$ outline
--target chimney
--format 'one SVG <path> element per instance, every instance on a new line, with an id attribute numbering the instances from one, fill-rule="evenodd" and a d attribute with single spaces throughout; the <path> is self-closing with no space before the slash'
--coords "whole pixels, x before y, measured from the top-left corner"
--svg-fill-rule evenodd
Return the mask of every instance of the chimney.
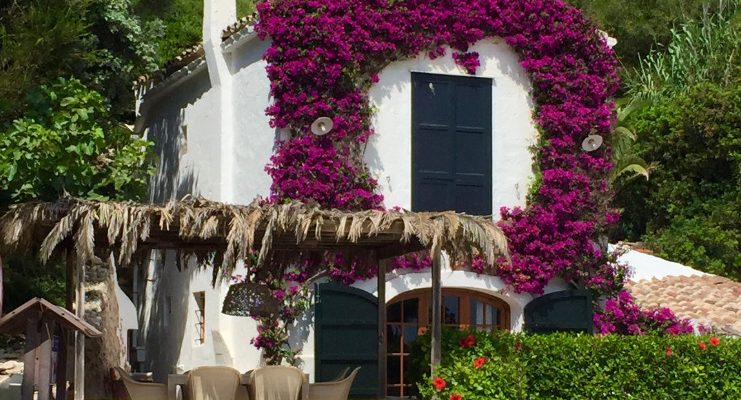
<path id="1" fill-rule="evenodd" d="M 221 37 L 223 30 L 236 21 L 236 0 L 204 0 L 203 25 L 203 36 L 204 46 L 216 46 L 221 44 Z"/>

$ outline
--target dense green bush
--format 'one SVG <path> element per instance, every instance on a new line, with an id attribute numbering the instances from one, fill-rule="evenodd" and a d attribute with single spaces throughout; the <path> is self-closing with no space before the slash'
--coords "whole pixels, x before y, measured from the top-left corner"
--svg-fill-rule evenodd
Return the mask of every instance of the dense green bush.
<path id="1" fill-rule="evenodd" d="M 43 86 L 28 98 L 28 110 L 23 118 L 14 120 L 8 129 L 0 131 L 0 213 L 11 203 L 33 200 L 54 200 L 66 193 L 73 196 L 99 200 L 118 199 L 139 199 L 144 195 L 149 177 L 153 171 L 148 159 L 152 143 L 132 136 L 132 132 L 121 124 L 110 119 L 110 107 L 101 94 L 86 87 L 77 79 L 59 79 L 52 84 Z"/>
<path id="2" fill-rule="evenodd" d="M 429 399 L 436 395 L 446 400 L 459 393 L 463 400 L 520 399 L 720 399 L 741 398 L 741 341 L 722 337 L 715 346 L 708 336 L 603 336 L 566 334 L 532 335 L 521 334 L 445 331 L 443 342 L 443 362 L 436 377 L 424 376 L 418 384 L 422 398 Z M 426 369 L 429 361 L 429 335 L 419 338 L 411 356 L 417 370 Z M 461 343 L 469 334 L 475 338 L 475 346 L 463 347 Z M 445 389 L 437 390 L 432 380 L 439 377 L 445 380 Z M 485 361 L 479 361 L 479 368 L 474 364 L 479 357 L 484 357 Z"/>
<path id="3" fill-rule="evenodd" d="M 111 106 L 109 113 L 116 117 L 133 121 L 134 94 L 131 88 L 131 81 L 139 74 L 151 72 L 157 68 L 155 42 L 161 37 L 162 25 L 156 20 L 145 22 L 133 14 L 132 0 L 25 0 L 21 1 L 0 1 L 0 129 L 5 129 L 12 120 L 21 117 L 26 110 L 24 99 L 28 92 L 41 85 L 51 83 L 59 77 L 73 76 L 80 80 L 88 87 L 102 94 Z"/>
<path id="4" fill-rule="evenodd" d="M 635 147 L 635 153 L 647 161 L 659 164 L 648 181 L 639 180 L 620 188 L 616 201 L 618 206 L 624 209 L 621 231 L 614 238 L 643 239 L 653 245 L 660 255 L 705 271 L 730 277 L 737 280 L 741 279 L 741 160 L 741 84 L 722 86 L 711 83 L 695 85 L 686 93 L 681 93 L 656 99 L 647 107 L 634 113 L 630 121 L 640 138 Z"/>

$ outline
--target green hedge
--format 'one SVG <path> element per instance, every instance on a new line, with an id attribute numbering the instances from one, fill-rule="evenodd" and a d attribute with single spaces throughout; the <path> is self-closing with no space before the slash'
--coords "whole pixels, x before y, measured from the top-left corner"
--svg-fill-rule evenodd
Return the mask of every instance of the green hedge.
<path id="1" fill-rule="evenodd" d="M 420 376 L 418 387 L 423 399 L 437 398 L 447 400 L 459 393 L 464 400 L 485 399 L 684 399 L 741 399 L 741 340 L 722 337 L 716 347 L 710 341 L 711 336 L 603 336 L 566 334 L 534 335 L 500 333 L 493 335 L 477 332 L 446 331 L 443 340 L 443 363 L 437 376 L 422 375 L 421 371 L 428 371 L 429 355 L 429 336 L 422 336 L 412 349 L 412 376 Z M 460 346 L 459 339 L 470 334 L 476 338 L 476 344 L 468 349 Z M 437 390 L 431 381 L 440 376 L 446 381 L 445 389 Z M 478 357 L 485 357 L 486 361 L 479 369 L 473 364 Z M 705 349 L 701 348 L 700 342 L 705 344 Z"/>

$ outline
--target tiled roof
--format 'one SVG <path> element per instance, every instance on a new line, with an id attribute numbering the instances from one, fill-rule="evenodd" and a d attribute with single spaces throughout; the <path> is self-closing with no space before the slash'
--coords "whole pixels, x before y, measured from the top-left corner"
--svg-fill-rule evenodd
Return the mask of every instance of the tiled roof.
<path id="1" fill-rule="evenodd" d="M 222 33 L 222 41 L 225 41 L 233 35 L 241 31 L 246 28 L 251 27 L 255 22 L 257 18 L 257 13 L 252 14 L 252 15 L 240 18 L 235 22 L 224 29 Z"/>
<path id="2" fill-rule="evenodd" d="M 153 74 L 139 76 L 133 83 L 135 87 L 150 85 L 160 81 L 187 66 L 194 61 L 204 57 L 205 55 L 202 41 L 187 48 L 174 58 L 166 62 L 163 68 Z M 252 15 L 241 18 L 224 29 L 221 36 L 222 42 L 226 41 L 239 32 L 254 25 L 258 14 L 252 14 Z"/>
<path id="3" fill-rule="evenodd" d="M 741 337 L 741 283 L 725 278 L 713 275 L 703 275 L 701 276 L 670 276 L 659 279 L 643 280 L 636 282 L 629 282 L 627 288 L 636 299 L 639 304 L 644 307 L 669 307 L 678 317 L 689 318 L 708 325 L 724 333 Z"/>

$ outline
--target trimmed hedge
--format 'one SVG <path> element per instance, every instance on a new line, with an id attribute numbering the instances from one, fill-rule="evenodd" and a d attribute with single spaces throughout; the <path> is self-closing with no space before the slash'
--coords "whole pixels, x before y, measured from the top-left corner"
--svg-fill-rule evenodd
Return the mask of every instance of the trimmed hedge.
<path id="1" fill-rule="evenodd" d="M 688 335 L 676 336 L 603 336 L 564 334 L 534 335 L 499 333 L 492 335 L 480 332 L 463 332 L 452 330 L 444 332 L 442 365 L 437 376 L 421 375 L 421 371 L 429 371 L 429 335 L 419 338 L 412 351 L 413 377 L 416 372 L 420 378 L 418 385 L 422 399 L 458 399 L 457 394 L 464 400 L 524 399 L 741 399 L 741 340 Z M 438 391 L 432 380 L 439 377 L 445 381 L 445 387 Z M 470 334 L 475 340 L 475 345 L 466 348 L 464 341 Z"/>

